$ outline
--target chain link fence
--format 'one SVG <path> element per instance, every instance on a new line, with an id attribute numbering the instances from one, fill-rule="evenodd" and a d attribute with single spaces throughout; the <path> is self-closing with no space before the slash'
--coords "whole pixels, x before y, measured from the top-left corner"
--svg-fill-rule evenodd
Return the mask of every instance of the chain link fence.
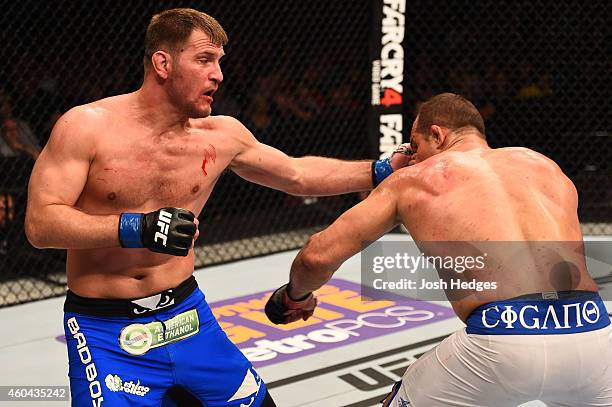
<path id="1" fill-rule="evenodd" d="M 64 251 L 32 249 L 26 241 L 23 226 L 27 182 L 32 165 L 58 117 L 72 106 L 137 89 L 141 83 L 144 30 L 152 14 L 173 7 L 194 7 L 217 17 L 231 37 L 222 66 L 226 78 L 215 98 L 214 113 L 236 116 L 261 140 L 292 155 L 326 155 L 352 160 L 373 156 L 366 132 L 369 91 L 368 43 L 372 6 L 369 1 L 339 0 L 278 1 L 236 0 L 214 1 L 47 1 L 24 0 L 5 3 L 0 18 L 3 27 L 0 76 L 1 137 L 0 142 L 0 306 L 63 294 L 65 290 Z M 612 217 L 612 131 L 609 99 L 612 67 L 610 7 L 605 0 L 586 2 L 515 1 L 443 2 L 412 0 L 406 3 L 406 107 L 413 115 L 419 102 L 440 91 L 457 91 L 476 103 L 486 120 L 488 138 L 493 146 L 524 145 L 551 156 L 576 183 L 581 197 L 580 216 L 587 234 L 612 233 L 609 227 Z M 313 231 L 318 230 L 360 199 L 356 194 L 325 198 L 298 198 L 250 184 L 229 172 L 222 176 L 202 214 L 197 266 L 220 263 L 299 247 Z"/>
<path id="2" fill-rule="evenodd" d="M 552 158 L 576 184 L 580 199 L 579 215 L 585 234 L 612 234 L 612 110 L 610 100 L 612 93 L 612 6 L 607 1 L 491 1 L 487 0 L 472 2 L 449 0 L 443 5 L 423 0 L 411 0 L 405 7 L 409 57 L 406 73 L 412 103 L 407 106 L 413 115 L 420 102 L 444 90 L 460 93 L 475 103 L 485 119 L 487 138 L 493 147 L 518 145 L 531 148 Z"/>
<path id="3" fill-rule="evenodd" d="M 125 3 L 110 1 L 15 1 L 5 5 L 0 20 L 4 28 L 2 54 L 5 63 L 0 72 L 0 89 L 3 104 L 2 171 L 0 175 L 0 262 L 0 306 L 65 293 L 64 251 L 34 249 L 28 245 L 23 230 L 27 181 L 37 153 L 46 142 L 56 119 L 69 108 L 105 97 L 135 90 L 141 85 L 144 32 L 152 14 L 174 7 L 190 7 L 205 11 L 218 19 L 231 37 L 222 66 L 225 78 L 215 98 L 213 113 L 236 116 L 264 143 L 274 146 L 291 155 L 323 155 L 349 159 L 362 159 L 369 156 L 363 100 L 367 99 L 367 50 L 369 6 L 367 2 L 310 0 L 303 2 L 241 0 L 217 1 L 141 1 Z M 197 266 L 235 260 L 299 247 L 313 231 L 327 224 L 358 200 L 357 194 L 325 198 L 299 198 L 251 184 L 228 171 L 220 179 L 201 216 L 201 236 L 198 242 Z"/>

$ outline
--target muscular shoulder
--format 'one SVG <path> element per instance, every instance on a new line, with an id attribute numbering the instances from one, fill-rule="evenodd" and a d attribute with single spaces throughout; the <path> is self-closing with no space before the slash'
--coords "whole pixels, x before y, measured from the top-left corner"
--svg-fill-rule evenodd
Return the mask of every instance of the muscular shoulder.
<path id="1" fill-rule="evenodd" d="M 400 169 L 395 172 L 388 178 L 390 187 L 396 190 L 403 196 L 405 200 L 411 201 L 441 196 L 454 190 L 459 180 L 464 181 L 481 172 L 479 168 L 480 162 L 474 157 L 469 157 L 462 153 L 443 153 L 431 157 L 414 165 Z"/>
<path id="2" fill-rule="evenodd" d="M 62 116 L 55 125 L 61 128 L 68 128 L 73 136 L 84 134 L 95 135 L 112 123 L 118 114 L 124 114 L 127 99 L 127 95 L 120 95 L 99 100 L 86 104 L 73 107 Z"/>
<path id="3" fill-rule="evenodd" d="M 218 115 L 220 116 L 211 116 L 201 119 L 192 119 L 190 123 L 193 127 L 203 130 L 212 130 L 216 132 L 222 133 L 224 138 L 230 138 L 237 143 L 246 145 L 256 142 L 255 138 L 249 130 L 236 118 L 229 116 Z"/>
<path id="4" fill-rule="evenodd" d="M 555 164 L 553 160 L 542 154 L 528 148 L 522 147 L 506 147 L 492 150 L 494 153 L 507 155 L 515 159 L 528 160 L 537 163 Z"/>
<path id="5" fill-rule="evenodd" d="M 406 194 L 413 196 L 416 194 L 436 194 L 438 179 L 436 176 L 436 160 L 431 159 L 406 167 L 400 169 L 391 174 L 378 188 L 386 189 L 387 191 L 401 195 Z"/>
<path id="6" fill-rule="evenodd" d="M 493 154 L 497 156 L 503 156 L 507 161 L 512 163 L 515 166 L 527 166 L 536 167 L 540 170 L 544 171 L 561 172 L 561 170 L 557 163 L 548 157 L 542 154 L 530 149 L 522 147 L 508 147 L 504 148 L 500 148 L 492 150 Z"/>
<path id="7" fill-rule="evenodd" d="M 79 155 L 94 156 L 96 140 L 101 128 L 105 127 L 107 120 L 106 115 L 102 109 L 94 104 L 89 104 L 74 107 L 60 117 L 54 127 L 47 145 L 45 149 L 57 154 L 61 153 L 64 154 L 70 153 Z"/>
<path id="8" fill-rule="evenodd" d="M 234 129 L 242 125 L 240 121 L 231 116 L 217 115 L 215 116 L 209 116 L 205 118 L 194 119 L 190 119 L 190 125 L 195 128 L 202 129 L 223 129 L 228 130 L 234 128 Z"/>

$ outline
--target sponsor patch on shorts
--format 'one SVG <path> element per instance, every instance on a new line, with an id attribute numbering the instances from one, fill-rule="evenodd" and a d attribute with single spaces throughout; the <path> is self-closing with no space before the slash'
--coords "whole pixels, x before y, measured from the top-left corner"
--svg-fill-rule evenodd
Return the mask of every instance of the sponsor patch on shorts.
<path id="1" fill-rule="evenodd" d="M 108 374 L 105 379 L 106 386 L 110 391 L 115 392 L 122 392 L 142 397 L 146 395 L 149 392 L 150 388 L 146 386 L 141 385 L 140 380 L 137 379 L 135 384 L 133 380 L 128 381 L 124 381 L 121 377 L 116 374 Z"/>
<path id="2" fill-rule="evenodd" d="M 119 337 L 119 343 L 121 348 L 129 354 L 137 356 L 145 354 L 149 349 L 160 347 L 170 343 L 182 340 L 191 336 L 199 332 L 199 317 L 196 309 L 191 309 L 164 321 L 155 321 L 145 324 L 136 323 L 128 325 L 121 330 Z"/>
<path id="3" fill-rule="evenodd" d="M 604 304 L 598 293 L 586 293 L 576 297 L 550 299 L 555 297 L 542 295 L 543 299 L 515 300 L 498 301 L 482 305 L 474 310 L 468 318 L 466 330 L 467 334 L 496 335 L 533 335 L 566 334 L 587 332 L 607 327 L 611 323 Z"/>

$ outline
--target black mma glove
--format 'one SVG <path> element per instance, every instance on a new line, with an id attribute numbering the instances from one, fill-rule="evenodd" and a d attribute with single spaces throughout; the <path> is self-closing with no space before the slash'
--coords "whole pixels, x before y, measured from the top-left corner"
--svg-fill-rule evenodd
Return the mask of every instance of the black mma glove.
<path id="1" fill-rule="evenodd" d="M 119 240 L 122 248 L 147 248 L 152 251 L 177 256 L 187 256 L 192 244 L 193 238 L 196 233 L 195 216 L 192 212 L 184 209 L 169 207 L 145 214 L 141 213 L 122 213 L 119 222 Z"/>
<path id="2" fill-rule="evenodd" d="M 265 312 L 269 320 L 275 324 L 285 324 L 302 319 L 305 321 L 312 315 L 317 304 L 317 298 L 311 293 L 299 299 L 295 300 L 289 297 L 287 290 L 289 284 L 286 284 L 275 291 L 268 300 L 265 307 Z"/>

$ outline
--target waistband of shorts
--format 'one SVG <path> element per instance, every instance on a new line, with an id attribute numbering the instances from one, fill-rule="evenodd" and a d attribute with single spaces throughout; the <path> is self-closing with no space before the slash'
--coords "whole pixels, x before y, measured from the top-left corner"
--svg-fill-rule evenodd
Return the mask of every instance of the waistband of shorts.
<path id="1" fill-rule="evenodd" d="M 198 287 L 195 277 L 192 275 L 176 287 L 161 292 L 147 297 L 131 299 L 111 299 L 89 298 L 81 297 L 69 290 L 67 292 L 64 308 L 64 312 L 71 312 L 93 316 L 114 317 L 127 317 L 132 319 L 138 317 L 152 315 L 162 311 L 168 310 L 178 305 L 190 296 Z"/>
<path id="2" fill-rule="evenodd" d="M 606 308 L 601 298 L 597 292 L 582 291 L 563 291 L 561 292 L 550 292 L 525 295 L 505 300 L 484 304 L 475 309 L 467 319 L 466 333 L 470 334 L 491 335 L 536 335 L 569 334 L 593 331 L 607 327 L 611 322 Z"/>

